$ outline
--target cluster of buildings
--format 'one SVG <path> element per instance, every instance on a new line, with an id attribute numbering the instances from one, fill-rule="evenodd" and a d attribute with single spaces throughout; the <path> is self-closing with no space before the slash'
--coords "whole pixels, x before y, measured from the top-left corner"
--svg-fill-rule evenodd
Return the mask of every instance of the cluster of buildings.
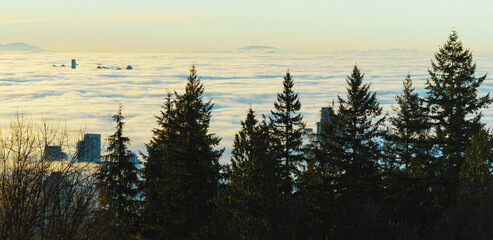
<path id="1" fill-rule="evenodd" d="M 63 152 L 61 146 L 45 146 L 44 154 L 46 159 L 58 161 L 62 160 L 72 160 L 78 162 L 88 162 L 101 163 L 101 134 L 85 134 L 83 139 L 77 143 L 77 147 L 75 155 L 70 159 L 67 153 Z M 132 157 L 130 161 L 135 164 L 140 164 L 138 157 L 135 153 L 132 153 Z"/>
<path id="2" fill-rule="evenodd" d="M 115 66 L 114 68 L 107 67 L 101 64 L 97 64 L 97 69 L 111 69 L 122 70 L 123 68 L 116 65 Z M 76 69 L 78 65 L 76 61 L 76 59 L 72 59 L 71 62 L 71 69 Z M 131 70 L 134 68 L 130 65 L 127 65 L 125 69 L 126 70 Z M 66 67 L 66 65 L 65 64 L 61 64 L 60 67 Z M 54 63 L 53 67 L 57 67 L 56 63 L 55 65 Z"/>

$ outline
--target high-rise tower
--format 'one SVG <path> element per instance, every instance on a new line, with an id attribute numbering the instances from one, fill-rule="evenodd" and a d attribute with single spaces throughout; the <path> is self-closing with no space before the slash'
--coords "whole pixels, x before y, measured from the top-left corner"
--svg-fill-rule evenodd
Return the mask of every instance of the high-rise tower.
<path id="1" fill-rule="evenodd" d="M 99 134 L 85 134 L 84 139 L 77 144 L 77 156 L 78 162 L 93 162 L 100 163 L 101 161 L 101 135 Z"/>

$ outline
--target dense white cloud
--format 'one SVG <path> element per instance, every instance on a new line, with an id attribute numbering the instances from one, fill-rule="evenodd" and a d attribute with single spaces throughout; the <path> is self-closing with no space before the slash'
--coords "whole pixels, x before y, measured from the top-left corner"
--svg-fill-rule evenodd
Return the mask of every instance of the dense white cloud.
<path id="1" fill-rule="evenodd" d="M 371 90 L 377 91 L 377 96 L 386 111 L 392 114 L 391 105 L 395 103 L 394 97 L 402 91 L 402 82 L 406 74 L 411 74 L 417 88 L 421 93 L 425 93 L 424 86 L 432 53 L 393 50 L 370 52 L 343 52 L 332 55 L 282 55 L 208 54 L 131 54 L 109 53 L 100 54 L 82 53 L 1 53 L 0 58 L 0 123 L 6 127 L 16 112 L 22 112 L 35 118 L 44 116 L 67 124 L 69 128 L 76 129 L 82 128 L 91 133 L 101 133 L 103 137 L 113 133 L 114 127 L 111 116 L 116 112 L 118 103 L 124 103 L 123 113 L 126 117 L 126 133 L 133 141 L 132 150 L 143 150 L 156 124 L 153 116 L 158 114 L 167 91 L 183 92 L 190 65 L 195 64 L 205 86 L 205 99 L 212 99 L 215 104 L 212 122 L 211 131 L 222 137 L 221 147 L 226 147 L 224 162 L 228 160 L 234 135 L 240 128 L 239 122 L 245 118 L 247 108 L 251 105 L 258 114 L 269 114 L 277 93 L 282 90 L 282 78 L 288 68 L 295 80 L 295 89 L 300 95 L 304 117 L 308 127 L 314 128 L 319 116 L 319 109 L 330 104 L 337 96 L 345 94 L 346 78 L 356 63 L 365 74 L 365 81 L 372 84 Z M 474 55 L 478 65 L 477 76 L 493 70 L 493 55 Z M 68 67 L 52 67 L 52 65 L 69 65 L 72 58 L 76 58 L 79 65 L 75 71 Z M 486 108 L 484 120 L 493 127 L 493 110 Z M 493 89 L 493 81 L 488 78 L 481 89 L 482 94 Z M 132 65 L 134 70 L 116 70 L 116 66 L 124 68 L 128 65 Z M 112 69 L 96 69 L 98 63 L 109 67 Z"/>

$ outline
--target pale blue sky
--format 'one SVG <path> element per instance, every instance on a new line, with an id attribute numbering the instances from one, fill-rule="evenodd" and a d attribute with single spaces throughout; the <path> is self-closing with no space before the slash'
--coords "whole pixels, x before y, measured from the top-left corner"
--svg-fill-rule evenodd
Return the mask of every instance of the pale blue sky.
<path id="1" fill-rule="evenodd" d="M 452 28 L 455 27 L 464 43 L 476 52 L 493 52 L 493 33 L 492 20 L 493 2 L 484 0 L 456 1 L 437 0 L 433 1 L 417 0 L 408 1 L 400 0 L 326 0 L 305 0 L 301 1 L 279 0 L 250 0 L 246 1 L 224 0 L 175 0 L 171 1 L 159 0 L 86 0 L 82 1 L 62 0 L 0 0 L 0 44 L 23 41 L 53 51 L 105 51 L 182 52 L 227 51 L 250 45 L 268 45 L 277 47 L 289 52 L 324 53 L 341 50 L 366 50 L 395 48 L 414 49 L 425 51 L 434 50 L 445 41 Z"/>

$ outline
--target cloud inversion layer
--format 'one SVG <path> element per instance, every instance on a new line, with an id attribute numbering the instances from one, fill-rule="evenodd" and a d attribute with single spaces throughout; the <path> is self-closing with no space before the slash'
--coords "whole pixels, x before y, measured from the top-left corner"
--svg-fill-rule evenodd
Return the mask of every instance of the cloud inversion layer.
<path id="1" fill-rule="evenodd" d="M 56 53 L 1 53 L 0 58 L 0 122 L 5 128 L 18 111 L 36 118 L 43 116 L 64 123 L 71 129 L 85 128 L 88 133 L 101 133 L 103 138 L 115 132 L 111 116 L 116 112 L 119 102 L 124 104 L 123 114 L 126 118 L 125 132 L 133 141 L 132 150 L 144 150 L 144 143 L 148 142 L 156 122 L 153 116 L 158 114 L 167 91 L 182 93 L 187 80 L 189 67 L 194 63 L 205 87 L 205 100 L 211 99 L 214 103 L 211 131 L 222 137 L 221 146 L 227 148 L 222 162 L 228 161 L 235 133 L 241 128 L 239 122 L 245 118 L 249 105 L 259 114 L 269 114 L 277 93 L 282 90 L 282 78 L 288 68 L 295 82 L 295 91 L 299 93 L 302 105 L 302 112 L 308 128 L 314 128 L 319 116 L 320 107 L 329 105 L 339 95 L 345 96 L 346 78 L 356 63 L 365 74 L 364 82 L 371 83 L 371 91 L 377 91 L 377 97 L 386 112 L 393 113 L 390 105 L 395 105 L 395 96 L 402 91 L 402 82 L 407 74 L 411 74 L 416 88 L 421 94 L 425 94 L 424 87 L 432 53 L 393 50 L 389 51 L 339 53 L 335 55 L 286 55 L 282 54 L 266 55 L 224 54 L 178 54 Z M 493 70 L 493 55 L 474 56 L 478 64 L 476 77 Z M 493 128 L 493 110 L 485 109 L 483 121 Z M 487 78 L 480 90 L 481 95 L 493 89 L 493 81 Z M 78 67 L 74 70 L 69 67 L 71 58 L 77 59 Z M 134 70 L 116 70 L 117 66 L 124 68 L 131 64 Z M 96 69 L 98 63 L 110 69 Z M 59 67 L 62 63 L 68 67 Z"/>

